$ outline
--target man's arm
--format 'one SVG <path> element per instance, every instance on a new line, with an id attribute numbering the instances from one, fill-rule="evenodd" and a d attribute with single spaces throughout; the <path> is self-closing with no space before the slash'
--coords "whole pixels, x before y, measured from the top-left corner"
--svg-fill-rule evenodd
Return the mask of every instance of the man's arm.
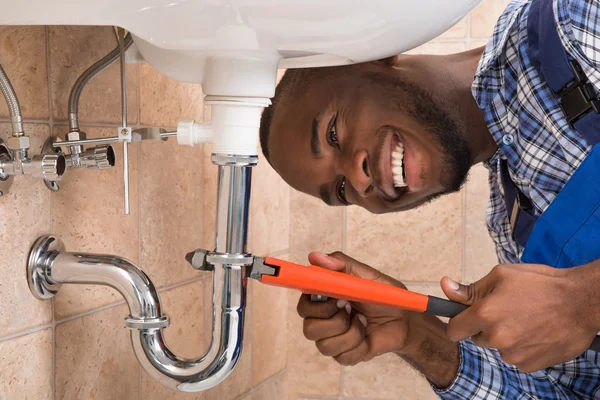
<path id="1" fill-rule="evenodd" d="M 600 391 L 597 365 L 581 357 L 568 363 L 532 374 L 521 373 L 517 368 L 502 361 L 496 350 L 478 348 L 470 339 L 457 344 L 446 337 L 446 324 L 432 316 L 404 311 L 394 308 L 353 302 L 351 312 L 346 311 L 347 302 L 331 299 L 325 303 L 312 303 L 309 295 L 303 295 L 298 305 L 298 312 L 304 320 L 304 334 L 310 340 L 314 341 L 322 354 L 332 357 L 342 365 L 352 365 L 369 360 L 381 354 L 392 352 L 403 358 L 428 379 L 439 396 L 446 399 L 489 399 L 526 398 L 524 394 L 536 398 L 558 398 L 562 399 L 593 398 L 594 391 Z M 373 280 L 403 287 L 401 283 L 355 260 L 340 253 L 328 256 L 311 253 L 309 260 L 312 264 Z"/>
<path id="2" fill-rule="evenodd" d="M 597 367 L 581 356 L 574 361 L 531 374 L 522 373 L 515 366 L 504 363 L 496 350 L 479 348 L 470 340 L 457 343 L 450 341 L 445 334 L 446 324 L 434 317 L 421 314 L 414 314 L 415 318 L 411 322 L 406 347 L 395 353 L 418 371 L 428 380 L 436 394 L 443 399 L 453 400 L 476 399 L 518 399 L 523 398 L 592 399 L 598 385 Z"/>
<path id="3" fill-rule="evenodd" d="M 450 340 L 446 334 L 446 324 L 434 316 L 412 313 L 409 318 L 407 339 L 404 348 L 394 352 L 426 377 L 431 383 L 440 388 L 445 388 L 451 385 L 459 370 L 460 353 L 458 344 Z"/>

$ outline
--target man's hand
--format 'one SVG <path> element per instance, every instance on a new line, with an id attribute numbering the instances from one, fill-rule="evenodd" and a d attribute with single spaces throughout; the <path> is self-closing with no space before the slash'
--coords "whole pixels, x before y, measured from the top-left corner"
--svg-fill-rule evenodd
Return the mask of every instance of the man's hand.
<path id="1" fill-rule="evenodd" d="M 316 342 L 317 347 L 322 354 L 332 357 L 342 365 L 352 365 L 369 360 L 385 353 L 393 352 L 405 359 L 439 387 L 446 387 L 456 375 L 459 363 L 458 346 L 445 336 L 445 324 L 435 317 L 407 311 L 392 307 L 360 303 L 349 303 L 342 300 L 330 299 L 326 302 L 312 302 L 309 295 L 302 295 L 297 308 L 299 314 L 304 320 L 304 333 L 307 339 Z M 311 264 L 334 270 L 404 288 L 403 284 L 358 261 L 338 252 L 328 255 L 313 252 L 308 256 Z"/>
<path id="2" fill-rule="evenodd" d="M 309 295 L 302 295 L 297 308 L 299 315 L 304 319 L 304 333 L 307 339 L 314 341 L 322 354 L 332 357 L 342 365 L 354 365 L 360 362 L 369 360 L 378 355 L 399 350 L 404 346 L 408 324 L 405 311 L 395 308 L 366 304 L 352 303 L 352 307 L 344 300 L 329 299 L 326 303 L 311 302 Z M 333 253 L 330 257 L 319 253 L 309 253 L 309 260 L 311 264 L 400 287 L 405 288 L 403 284 L 366 265 L 359 262 L 341 253 Z"/>
<path id="3" fill-rule="evenodd" d="M 456 341 L 471 337 L 475 344 L 481 347 L 497 349 L 505 362 L 515 365 L 522 371 L 528 373 L 572 360 L 583 353 L 591 343 L 599 329 L 597 315 L 599 311 L 590 309 L 597 306 L 597 289 L 589 281 L 597 283 L 590 274 L 590 265 L 568 269 L 558 269 L 542 265 L 528 264 L 498 265 L 486 276 L 477 282 L 467 286 L 461 285 L 447 278 L 442 279 L 442 288 L 449 299 L 471 306 L 449 321 L 447 333 L 449 338 Z"/>

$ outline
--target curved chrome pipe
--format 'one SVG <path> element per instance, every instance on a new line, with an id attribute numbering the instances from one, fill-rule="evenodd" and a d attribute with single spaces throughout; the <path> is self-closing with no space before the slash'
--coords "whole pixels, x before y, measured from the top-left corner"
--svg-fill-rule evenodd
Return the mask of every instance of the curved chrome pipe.
<path id="1" fill-rule="evenodd" d="M 117 47 L 104 57 L 88 68 L 76 81 L 70 93 L 68 106 L 69 118 L 69 131 L 79 131 L 78 114 L 78 107 L 80 97 L 85 86 L 89 81 L 89 80 L 115 62 L 120 56 L 120 45 L 117 45 Z M 133 42 L 131 35 L 128 33 L 124 39 L 124 46 L 125 50 L 129 48 Z"/>
<path id="2" fill-rule="evenodd" d="M 196 360 L 179 358 L 170 351 L 166 345 L 161 330 L 140 330 L 139 334 L 133 331 L 131 337 L 134 350 L 144 369 L 156 380 L 165 386 L 184 392 L 193 392 L 207 390 L 222 382 L 232 372 L 242 354 L 243 327 L 246 289 L 243 269 L 239 267 L 215 266 L 213 304 L 213 332 L 211 345 L 204 356 Z"/>
<path id="3" fill-rule="evenodd" d="M 140 363 L 150 376 L 171 389 L 187 392 L 202 391 L 215 386 L 230 374 L 241 356 L 245 299 L 245 282 L 243 267 L 215 266 L 214 277 L 213 316 L 221 316 L 213 325 L 213 336 L 211 345 L 205 355 L 197 359 L 185 359 L 177 357 L 168 347 L 164 339 L 162 329 L 168 326 L 168 317 L 162 314 L 161 305 L 158 293 L 150 278 L 130 261 L 115 256 L 65 252 L 60 239 L 52 236 L 43 236 L 33 246 L 29 261 L 30 285 L 40 298 L 49 298 L 59 290 L 62 284 L 92 284 L 112 287 L 122 294 L 128 306 L 130 315 L 125 319 L 125 326 L 131 329 L 131 337 L 133 348 Z M 45 292 L 46 296 L 39 296 L 40 292 Z"/>
<path id="4" fill-rule="evenodd" d="M 131 262 L 116 256 L 66 252 L 60 240 L 53 236 L 45 236 L 38 239 L 30 251 L 27 270 L 30 290 L 38 299 L 48 299 L 55 295 L 62 284 L 95 284 L 109 286 L 119 291 L 127 302 L 130 314 L 125 320 L 125 326 L 132 329 L 131 336 L 133 348 L 140 363 L 150 376 L 171 389 L 186 392 L 202 391 L 214 387 L 231 374 L 242 353 L 244 314 L 246 302 L 246 277 L 244 265 L 234 265 L 232 260 L 252 257 L 246 251 L 251 175 L 251 166 L 256 164 L 257 158 L 239 161 L 234 156 L 214 155 L 212 161 L 219 165 L 217 215 L 216 251 L 211 254 L 213 274 L 213 319 L 212 342 L 205 355 L 197 359 L 178 358 L 168 347 L 164 340 L 162 329 L 168 326 L 168 317 L 162 314 L 160 300 L 156 289 L 148 276 Z"/>

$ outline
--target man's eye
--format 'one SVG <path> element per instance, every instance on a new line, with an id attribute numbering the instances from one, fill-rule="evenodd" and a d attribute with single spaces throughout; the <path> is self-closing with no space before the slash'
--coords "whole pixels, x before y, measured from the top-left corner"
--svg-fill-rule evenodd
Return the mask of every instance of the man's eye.
<path id="1" fill-rule="evenodd" d="M 336 128 L 336 120 L 335 116 L 328 131 L 327 136 L 327 140 L 329 143 L 331 145 L 338 148 L 340 147 Z"/>
<path id="2" fill-rule="evenodd" d="M 338 185 L 337 192 L 337 196 L 339 200 L 339 201 L 346 205 L 347 205 L 351 204 L 347 201 L 346 196 L 345 190 L 346 186 L 346 179 L 344 178 L 343 177 Z"/>

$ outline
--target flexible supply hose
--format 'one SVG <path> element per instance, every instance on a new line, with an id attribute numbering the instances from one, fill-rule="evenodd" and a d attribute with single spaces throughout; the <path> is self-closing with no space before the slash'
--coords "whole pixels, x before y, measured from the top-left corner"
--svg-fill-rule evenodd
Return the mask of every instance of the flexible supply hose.
<path id="1" fill-rule="evenodd" d="M 86 70 L 78 79 L 72 88 L 69 98 L 69 127 L 70 131 L 79 131 L 78 114 L 78 107 L 80 97 L 85 86 L 89 81 L 89 80 L 115 62 L 120 56 L 120 48 L 118 44 L 117 47 Z M 133 42 L 131 35 L 128 33 L 124 39 L 125 51 L 129 48 Z"/>

